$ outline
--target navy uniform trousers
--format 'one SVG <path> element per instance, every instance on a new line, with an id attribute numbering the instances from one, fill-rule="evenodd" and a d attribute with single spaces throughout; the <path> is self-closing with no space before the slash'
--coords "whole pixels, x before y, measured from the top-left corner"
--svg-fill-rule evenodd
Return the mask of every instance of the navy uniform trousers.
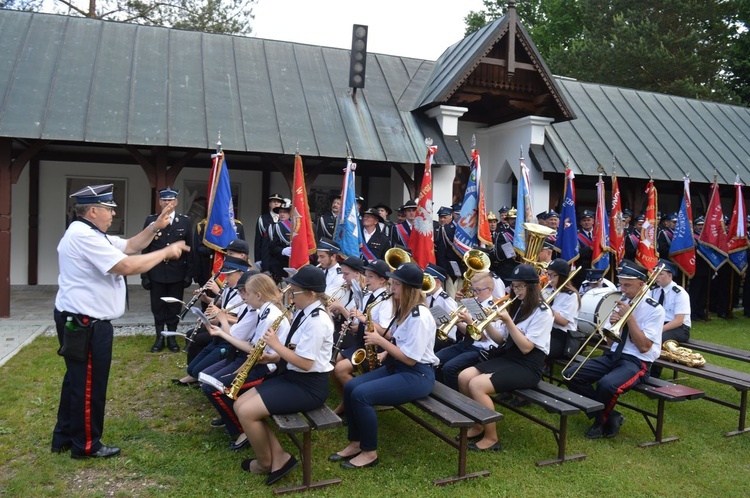
<path id="1" fill-rule="evenodd" d="M 614 408 L 619 396 L 641 382 L 649 378 L 649 364 L 634 356 L 623 354 L 617 359 L 614 351 L 608 351 L 603 356 L 590 359 L 585 363 L 572 380 L 565 382 L 571 391 L 591 399 L 595 399 L 604 404 L 604 410 L 595 413 L 596 421 L 601 424 L 605 423 L 607 418 Z M 567 378 L 574 372 L 578 365 L 577 363 L 566 370 L 564 374 Z M 596 389 L 592 386 L 596 382 Z"/>
<path id="2" fill-rule="evenodd" d="M 86 455 L 97 452 L 102 446 L 100 441 L 104 423 L 106 395 L 112 356 L 113 336 L 113 328 L 110 321 L 94 321 L 87 361 L 79 361 L 65 359 L 66 369 L 63 381 L 56 425 L 53 434 L 52 447 L 59 448 L 72 444 L 71 453 L 75 455 Z M 60 311 L 55 308 L 54 317 L 60 346 L 62 346 L 65 322 Z"/>

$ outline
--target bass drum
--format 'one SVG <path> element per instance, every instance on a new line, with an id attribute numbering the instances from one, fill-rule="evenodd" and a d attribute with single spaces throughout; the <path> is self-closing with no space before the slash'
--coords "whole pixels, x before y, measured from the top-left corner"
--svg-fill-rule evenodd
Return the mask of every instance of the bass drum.
<path id="1" fill-rule="evenodd" d="M 580 332 L 584 332 L 588 335 L 594 333 L 597 327 L 602 321 L 606 320 L 616 305 L 622 298 L 622 293 L 618 291 L 607 288 L 594 288 L 584 293 L 581 298 L 581 308 L 578 316 L 577 327 Z"/>

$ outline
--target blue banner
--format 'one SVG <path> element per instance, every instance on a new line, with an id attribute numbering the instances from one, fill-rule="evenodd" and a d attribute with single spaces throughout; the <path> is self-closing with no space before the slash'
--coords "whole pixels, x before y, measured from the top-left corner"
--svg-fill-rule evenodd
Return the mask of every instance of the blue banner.
<path id="1" fill-rule="evenodd" d="M 355 187 L 355 174 L 356 164 L 349 162 L 345 171 L 344 186 L 342 193 L 342 206 L 339 213 L 334 236 L 334 242 L 339 245 L 342 253 L 349 257 L 360 257 L 360 240 L 361 234 L 356 200 Z"/>
<path id="2" fill-rule="evenodd" d="M 516 224 L 514 228 L 514 232 L 513 247 L 519 255 L 524 256 L 526 251 L 525 229 L 522 224 L 531 221 L 533 209 L 531 205 L 528 169 L 525 164 L 521 161 L 517 193 L 517 217 Z"/>
<path id="3" fill-rule="evenodd" d="M 473 157 L 470 166 L 470 175 L 467 185 L 463 201 L 459 219 L 456 225 L 454 240 L 455 250 L 462 255 L 468 251 L 479 246 L 478 233 L 478 183 L 476 163 Z"/>
<path id="4" fill-rule="evenodd" d="M 562 259 L 571 264 L 579 258 L 578 233 L 575 206 L 574 175 L 569 169 L 566 173 L 565 192 L 560 216 L 561 220 L 558 229 L 558 233 L 556 241 L 556 245 L 560 250 Z"/>
<path id="5" fill-rule="evenodd" d="M 698 254 L 700 254 L 713 270 L 716 271 L 725 263 L 727 262 L 727 257 L 723 254 L 717 250 L 709 246 L 701 244 L 699 241 L 696 249 Z"/>
<path id="6" fill-rule="evenodd" d="M 213 155 L 213 163 L 209 193 L 207 221 L 204 237 L 204 244 L 212 249 L 221 251 L 233 240 L 237 238 L 234 216 L 234 210 L 228 168 L 222 151 L 221 153 Z"/>

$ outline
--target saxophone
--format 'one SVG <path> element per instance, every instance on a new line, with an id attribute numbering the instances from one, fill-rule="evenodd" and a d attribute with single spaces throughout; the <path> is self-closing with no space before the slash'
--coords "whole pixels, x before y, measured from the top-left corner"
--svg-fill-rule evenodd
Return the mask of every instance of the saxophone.
<path id="1" fill-rule="evenodd" d="M 355 367 L 358 367 L 365 358 L 368 362 L 369 370 L 373 371 L 380 366 L 380 362 L 378 358 L 375 346 L 369 345 L 363 349 L 359 349 L 355 351 L 352 357 L 352 362 Z M 389 299 L 393 296 L 393 293 L 385 292 L 377 299 L 369 305 L 367 307 L 365 311 L 366 319 L 365 328 L 365 332 L 374 332 L 374 323 L 371 316 L 373 308 L 380 303 Z"/>
<path id="2" fill-rule="evenodd" d="M 671 339 L 663 342 L 660 357 L 664 359 L 691 367 L 698 367 L 703 366 L 706 362 L 705 358 L 699 353 L 694 353 L 691 349 L 680 346 L 677 341 Z"/>
<path id="3" fill-rule="evenodd" d="M 225 389 L 225 395 L 232 400 L 236 400 L 240 390 L 244 383 L 251 369 L 255 366 L 265 350 L 266 343 L 261 337 L 257 342 L 249 354 L 245 361 L 240 367 L 237 374 L 233 380 L 230 387 Z M 275 319 L 268 329 L 276 332 L 280 326 L 282 321 L 286 318 L 286 312 L 294 305 L 289 305 L 280 316 Z"/>

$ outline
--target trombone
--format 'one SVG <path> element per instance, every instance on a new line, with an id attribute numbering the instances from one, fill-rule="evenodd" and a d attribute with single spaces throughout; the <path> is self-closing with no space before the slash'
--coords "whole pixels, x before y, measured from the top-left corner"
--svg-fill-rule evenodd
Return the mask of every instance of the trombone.
<path id="1" fill-rule="evenodd" d="M 555 298 L 564 287 L 575 277 L 582 267 L 578 267 L 569 274 L 565 281 L 559 284 L 555 289 L 545 300 L 545 305 L 550 306 Z"/>
<path id="2" fill-rule="evenodd" d="M 647 295 L 651 288 L 656 282 L 657 277 L 664 269 L 665 265 L 660 265 L 653 270 L 652 274 L 629 304 L 629 308 L 623 316 L 609 328 L 605 326 L 607 322 L 607 317 L 603 320 L 584 342 L 563 369 L 563 378 L 567 381 L 572 380 L 577 374 L 585 363 L 589 360 L 593 353 L 601 344 L 606 338 L 618 343 L 622 341 L 622 330 L 635 309 Z M 576 357 L 586 348 L 591 340 L 597 333 L 601 333 L 601 337 L 570 376 L 566 376 L 565 372 L 576 361 Z M 615 310 L 619 309 L 615 306 Z"/>

